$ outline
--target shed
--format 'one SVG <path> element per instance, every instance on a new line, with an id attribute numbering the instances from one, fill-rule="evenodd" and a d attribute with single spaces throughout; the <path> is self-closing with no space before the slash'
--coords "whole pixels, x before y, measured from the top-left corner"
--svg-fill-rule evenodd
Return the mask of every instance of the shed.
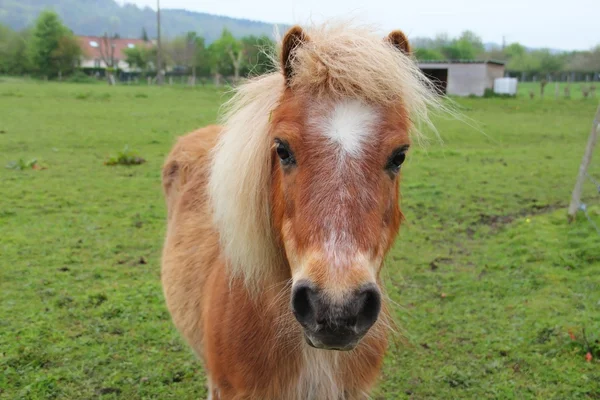
<path id="1" fill-rule="evenodd" d="M 486 89 L 493 89 L 495 79 L 504 77 L 505 71 L 505 63 L 501 61 L 489 60 L 456 60 L 430 61 L 419 61 L 419 66 L 423 73 L 432 80 L 443 94 L 459 96 L 483 96 Z"/>

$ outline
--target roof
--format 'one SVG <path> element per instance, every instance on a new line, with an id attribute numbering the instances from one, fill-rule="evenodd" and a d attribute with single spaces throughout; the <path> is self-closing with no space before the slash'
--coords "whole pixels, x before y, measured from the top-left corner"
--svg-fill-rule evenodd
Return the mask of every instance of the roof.
<path id="1" fill-rule="evenodd" d="M 77 39 L 84 54 L 87 59 L 102 59 L 101 48 L 104 42 L 104 38 L 99 36 L 78 36 Z M 115 46 L 114 58 L 122 60 L 126 58 L 124 51 L 129 48 L 142 47 L 150 47 L 154 44 L 151 42 L 147 42 L 141 39 L 135 39 L 120 38 L 116 39 L 110 39 L 111 43 Z"/>
<path id="2" fill-rule="evenodd" d="M 505 61 L 495 60 L 488 60 L 419 60 L 419 64 L 486 64 L 505 65 L 506 63 Z"/>

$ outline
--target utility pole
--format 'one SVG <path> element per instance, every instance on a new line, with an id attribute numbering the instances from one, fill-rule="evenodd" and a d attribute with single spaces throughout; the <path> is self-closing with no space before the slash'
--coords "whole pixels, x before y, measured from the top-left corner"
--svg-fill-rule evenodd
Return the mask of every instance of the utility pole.
<path id="1" fill-rule="evenodd" d="M 157 82 L 157 85 L 162 85 L 163 81 L 162 68 L 162 55 L 161 36 L 161 32 L 160 9 L 160 0 L 157 0 L 157 74 L 156 78 Z"/>

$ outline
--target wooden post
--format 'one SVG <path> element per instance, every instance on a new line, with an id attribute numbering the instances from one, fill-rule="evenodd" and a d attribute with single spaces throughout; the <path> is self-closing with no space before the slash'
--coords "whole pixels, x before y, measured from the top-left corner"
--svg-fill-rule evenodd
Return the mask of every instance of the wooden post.
<path id="1" fill-rule="evenodd" d="M 558 79 L 555 83 L 555 99 L 558 100 L 559 98 L 559 84 Z"/>
<path id="2" fill-rule="evenodd" d="M 581 194 L 587 171 L 591 161 L 594 147 L 596 143 L 598 134 L 600 119 L 600 106 L 599 106 L 595 115 L 591 131 L 580 167 L 576 183 L 572 195 L 570 206 L 569 204 L 568 215 L 569 221 L 573 221 L 580 205 Z"/>

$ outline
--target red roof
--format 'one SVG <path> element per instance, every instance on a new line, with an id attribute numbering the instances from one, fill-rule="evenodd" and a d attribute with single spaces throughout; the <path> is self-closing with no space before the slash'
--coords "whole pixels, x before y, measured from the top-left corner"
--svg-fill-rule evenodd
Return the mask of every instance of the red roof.
<path id="1" fill-rule="evenodd" d="M 87 59 L 102 59 L 101 48 L 104 44 L 104 40 L 103 37 L 95 36 L 78 36 L 77 38 L 84 54 Z M 141 39 L 132 39 L 120 38 L 118 39 L 110 39 L 109 42 L 115 46 L 114 58 L 121 60 L 125 60 L 126 56 L 124 50 L 129 48 L 142 47 L 153 47 L 153 42 L 146 42 Z"/>

